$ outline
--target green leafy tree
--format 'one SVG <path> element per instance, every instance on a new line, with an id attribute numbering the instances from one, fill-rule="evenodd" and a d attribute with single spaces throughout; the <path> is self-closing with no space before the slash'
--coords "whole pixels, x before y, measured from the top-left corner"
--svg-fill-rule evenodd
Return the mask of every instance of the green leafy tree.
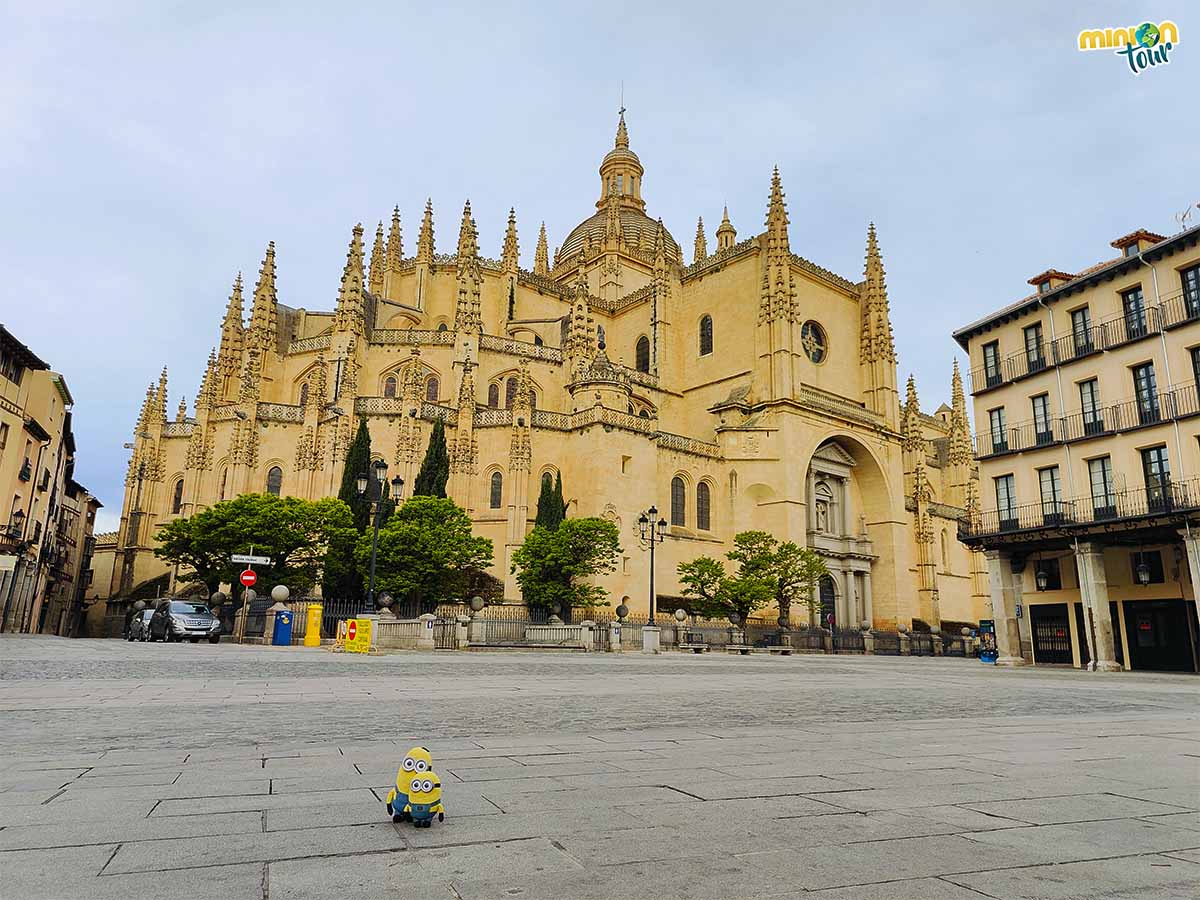
<path id="1" fill-rule="evenodd" d="M 592 577 L 614 571 L 621 551 L 618 528 L 612 522 L 599 518 L 564 519 L 555 529 L 536 525 L 514 554 L 512 568 L 528 605 L 535 608 L 558 609 L 568 617 L 572 608 L 589 608 L 608 605 L 607 593 L 601 585 L 590 583 Z"/>
<path id="2" fill-rule="evenodd" d="M 319 579 L 332 551 L 352 545 L 355 534 L 352 514 L 348 506 L 336 497 L 310 501 L 292 497 L 278 497 L 271 494 L 244 494 L 232 500 L 219 503 L 192 516 L 167 523 L 157 534 L 156 556 L 181 567 L 181 575 L 203 583 L 213 591 L 220 582 L 236 584 L 241 565 L 230 562 L 231 554 L 250 552 L 269 557 L 272 562 L 263 576 L 272 583 L 283 583 L 298 595 L 307 592 Z"/>
<path id="3" fill-rule="evenodd" d="M 541 489 L 538 500 L 535 525 L 551 530 L 556 529 L 565 518 L 565 505 L 562 498 L 561 475 L 557 475 L 553 481 L 548 477 L 544 477 L 541 482 Z"/>
<path id="4" fill-rule="evenodd" d="M 414 484 L 413 496 L 428 496 L 446 498 L 446 486 L 449 476 L 449 457 L 445 438 L 444 427 L 441 419 L 435 419 L 426 453 Z"/>
<path id="5" fill-rule="evenodd" d="M 731 576 L 727 574 L 723 563 L 710 557 L 700 557 L 689 562 L 681 563 L 677 568 L 684 595 L 688 600 L 693 614 L 709 618 L 723 618 L 735 613 L 743 623 L 751 615 L 771 602 L 773 598 L 773 584 L 769 579 L 753 573 Z"/>
<path id="6" fill-rule="evenodd" d="M 449 499 L 429 496 L 414 496 L 406 501 L 380 529 L 376 565 L 376 591 L 388 591 L 398 601 L 431 611 L 444 599 L 463 597 L 478 578 L 478 572 L 492 564 L 493 546 L 490 539 L 474 536 L 466 512 Z M 372 536 L 368 532 L 360 537 L 355 548 L 355 557 L 360 574 L 366 576 L 370 563 Z"/>
<path id="7" fill-rule="evenodd" d="M 789 621 L 792 603 L 803 604 L 811 610 L 819 606 L 818 584 L 820 578 L 829 572 L 822 557 L 810 548 L 800 546 L 792 542 L 780 542 L 765 531 L 746 531 L 735 536 L 735 548 L 728 553 L 729 560 L 739 563 L 739 573 L 764 578 L 771 582 L 774 596 L 781 621 Z"/>

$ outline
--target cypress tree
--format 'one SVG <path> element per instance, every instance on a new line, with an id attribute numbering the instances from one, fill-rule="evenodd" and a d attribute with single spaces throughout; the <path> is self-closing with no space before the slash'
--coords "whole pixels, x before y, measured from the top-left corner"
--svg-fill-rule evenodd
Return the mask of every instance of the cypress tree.
<path id="1" fill-rule="evenodd" d="M 446 485 L 449 475 L 449 458 L 442 420 L 435 419 L 425 456 L 414 485 L 413 496 L 423 496 L 446 497 Z"/>
<path id="2" fill-rule="evenodd" d="M 553 510 L 557 518 L 553 525 L 554 528 L 566 518 L 566 514 L 567 506 L 564 500 L 562 488 L 561 473 L 556 473 L 553 497 Z"/>
<path id="3" fill-rule="evenodd" d="M 554 515 L 554 489 L 551 479 L 544 477 L 541 481 L 541 487 L 538 499 L 535 526 L 551 529 L 557 527 L 557 520 Z"/>

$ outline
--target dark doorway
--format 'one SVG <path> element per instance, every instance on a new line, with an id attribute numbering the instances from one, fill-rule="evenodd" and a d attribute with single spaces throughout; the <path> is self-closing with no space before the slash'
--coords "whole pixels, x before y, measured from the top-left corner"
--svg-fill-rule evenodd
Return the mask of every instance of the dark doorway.
<path id="1" fill-rule="evenodd" d="M 1156 601 L 1125 601 L 1124 607 L 1131 666 L 1135 670 L 1183 671 L 1196 672 L 1192 646 L 1192 633 L 1195 626 L 1189 620 L 1192 615 L 1190 602 L 1179 599 Z"/>
<path id="2" fill-rule="evenodd" d="M 1032 627 L 1034 658 L 1037 664 L 1073 664 L 1073 657 L 1068 616 L 1068 608 L 1066 604 L 1038 604 L 1029 606 Z"/>
<path id="3" fill-rule="evenodd" d="M 830 620 L 829 616 L 835 616 L 836 602 L 836 589 L 832 578 L 827 575 L 821 577 L 819 584 L 820 608 L 820 620 L 819 624 L 823 627 L 828 627 Z"/>

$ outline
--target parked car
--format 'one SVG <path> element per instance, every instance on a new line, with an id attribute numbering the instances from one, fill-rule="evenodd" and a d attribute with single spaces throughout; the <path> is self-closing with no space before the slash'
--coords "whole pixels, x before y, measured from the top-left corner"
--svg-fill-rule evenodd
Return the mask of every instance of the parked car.
<path id="1" fill-rule="evenodd" d="M 148 608 L 134 615 L 130 622 L 129 628 L 127 634 L 127 640 L 132 641 L 148 641 L 150 638 L 149 629 L 149 625 L 154 612 L 153 608 Z"/>
<path id="2" fill-rule="evenodd" d="M 215 644 L 219 642 L 221 631 L 221 621 L 213 616 L 206 605 L 201 601 L 162 600 L 154 611 L 149 623 L 149 640 L 161 640 L 167 642 L 188 639 L 195 643 L 204 638 Z"/>

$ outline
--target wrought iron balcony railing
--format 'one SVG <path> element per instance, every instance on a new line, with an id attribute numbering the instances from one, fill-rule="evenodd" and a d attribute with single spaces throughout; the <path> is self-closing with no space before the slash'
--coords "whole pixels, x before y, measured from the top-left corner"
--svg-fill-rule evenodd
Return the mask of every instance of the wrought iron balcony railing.
<path id="1" fill-rule="evenodd" d="M 1187 480 L 1148 485 L 1122 490 L 1111 490 L 1085 498 L 1045 500 L 984 511 L 960 520 L 959 534 L 962 539 L 980 538 L 1022 531 L 1083 528 L 1115 521 L 1157 517 L 1200 510 L 1200 477 Z"/>

